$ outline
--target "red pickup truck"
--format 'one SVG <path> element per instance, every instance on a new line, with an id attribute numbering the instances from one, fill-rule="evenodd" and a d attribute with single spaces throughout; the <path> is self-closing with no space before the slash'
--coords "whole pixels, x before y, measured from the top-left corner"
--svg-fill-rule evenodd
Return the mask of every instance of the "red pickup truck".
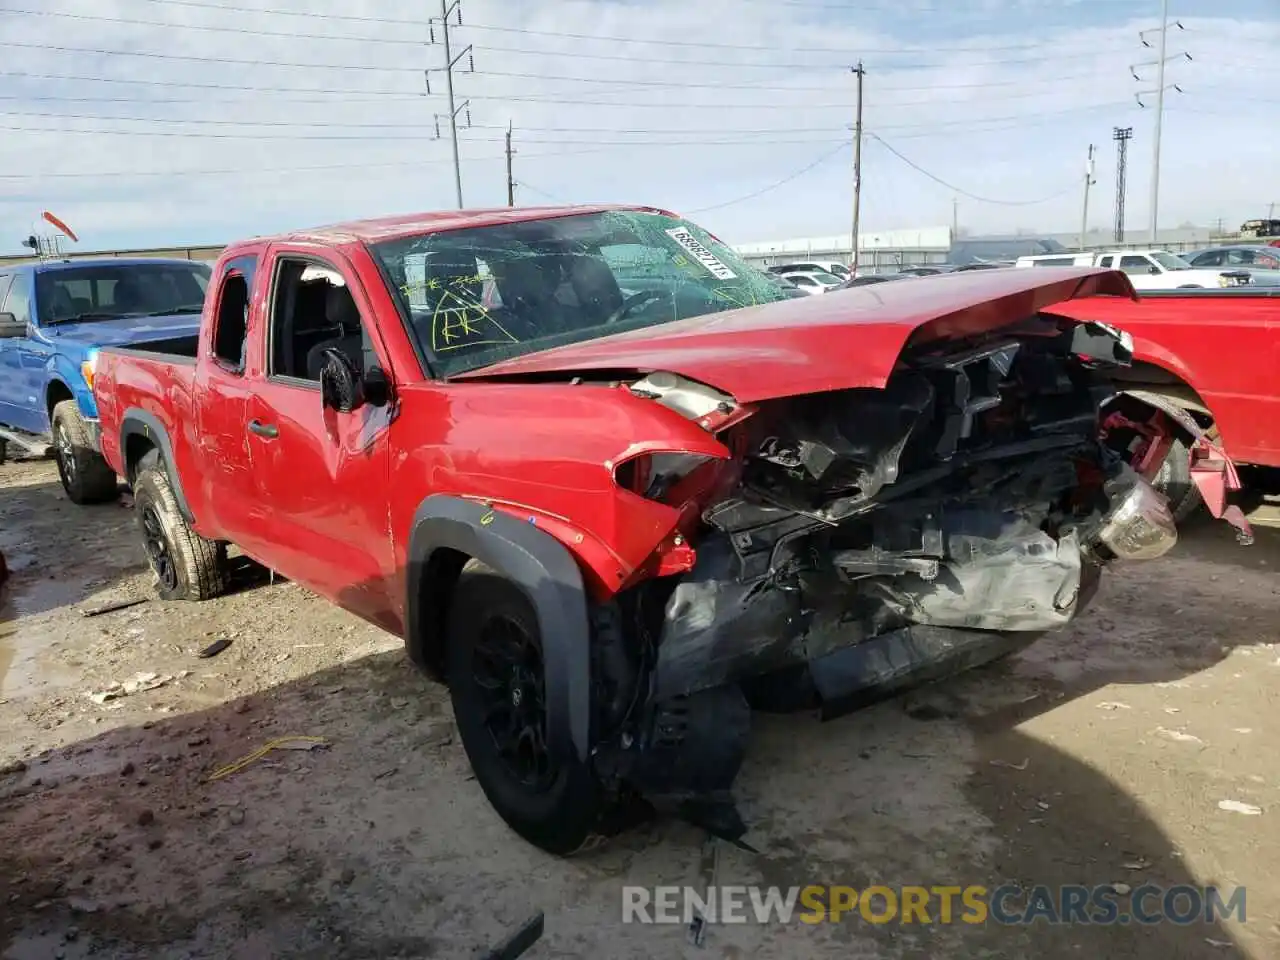
<path id="1" fill-rule="evenodd" d="M 432 214 L 353 223 L 230 246 L 216 263 L 199 334 L 176 353 L 120 349 L 102 351 L 95 376 L 104 457 L 133 486 L 138 524 L 163 597 L 207 598 L 225 588 L 227 543 L 403 638 L 412 661 L 449 685 L 460 735 L 480 784 L 501 817 L 530 842 L 565 855 L 618 828 L 637 810 L 668 810 L 735 840 L 746 829 L 730 797 L 754 707 L 819 707 L 829 716 L 1016 650 L 1082 612 L 1110 560 L 1159 557 L 1177 538 L 1165 500 L 1099 441 L 1098 412 L 1131 352 L 1117 330 L 1055 316 L 1056 305 L 1098 294 L 1133 297 L 1124 274 L 1100 270 L 967 272 L 797 299 L 692 222 L 653 208 L 569 207 Z"/>
<path id="2" fill-rule="evenodd" d="M 1181 290 L 1144 293 L 1140 300 L 1100 296 L 1063 305 L 1060 312 L 1077 320 L 1106 323 L 1132 334 L 1134 362 L 1113 375 L 1122 395 L 1111 405 L 1104 425 L 1114 446 L 1127 452 L 1134 466 L 1168 496 L 1176 519 L 1183 519 L 1205 499 L 1216 514 L 1223 512 L 1225 490 L 1233 481 L 1230 462 L 1280 468 L 1280 291 Z M 1201 436 L 1224 449 L 1227 458 L 1225 477 L 1220 464 L 1200 464 L 1187 454 Z"/>

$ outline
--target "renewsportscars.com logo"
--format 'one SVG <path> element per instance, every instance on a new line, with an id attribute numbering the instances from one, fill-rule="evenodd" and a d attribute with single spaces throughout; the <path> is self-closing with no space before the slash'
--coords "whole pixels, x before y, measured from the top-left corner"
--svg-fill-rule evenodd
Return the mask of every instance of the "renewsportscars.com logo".
<path id="1" fill-rule="evenodd" d="M 1246 888 L 1181 885 L 1166 888 L 1148 884 L 1131 890 L 1110 885 L 1035 886 L 1029 890 L 1015 885 L 996 887 L 947 885 L 893 887 L 877 885 L 860 889 L 849 886 L 810 885 L 802 887 L 723 886 L 699 889 L 679 886 L 622 887 L 622 919 L 624 923 L 690 924 L 699 918 L 711 923 L 812 924 L 857 919 L 873 924 L 1031 924 L 1150 925 L 1164 923 L 1187 925 L 1231 920 L 1246 922 Z"/>

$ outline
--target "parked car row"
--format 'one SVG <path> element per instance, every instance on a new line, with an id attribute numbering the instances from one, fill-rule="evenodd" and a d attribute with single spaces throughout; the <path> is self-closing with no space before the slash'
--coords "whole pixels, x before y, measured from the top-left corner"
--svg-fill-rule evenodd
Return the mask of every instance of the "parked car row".
<path id="1" fill-rule="evenodd" d="M 404 639 L 410 659 L 449 688 L 461 741 L 488 801 L 518 834 L 554 854 L 571 854 L 630 824 L 638 810 L 669 811 L 735 841 L 747 830 L 730 793 L 745 751 L 752 709 L 819 708 L 830 717 L 1013 652 L 1084 613 L 1111 563 L 1159 558 L 1176 542 L 1176 526 L 1151 464 L 1170 462 L 1167 436 L 1137 413 L 1112 420 L 1117 382 L 1146 385 L 1164 356 L 1104 317 L 1134 302 L 1125 274 L 1100 268 L 964 271 L 800 297 L 691 222 L 653 208 L 595 206 L 430 214 L 356 222 L 232 244 L 197 282 L 204 293 L 198 328 L 163 327 L 152 311 L 179 325 L 189 304 L 169 298 L 120 321 L 90 319 L 119 305 L 115 286 L 72 314 L 32 312 L 24 338 L 60 357 L 70 323 L 133 324 L 117 345 L 85 329 L 97 352 L 80 364 L 98 426 L 73 439 L 69 463 L 90 452 L 132 487 L 138 532 L 163 597 L 204 601 L 228 589 L 230 546 Z M 1225 415 L 1222 438 L 1265 453 L 1272 438 L 1242 420 L 1258 406 Z M 1148 441 L 1113 456 L 1125 429 Z M 1274 361 L 1254 332 L 1252 363 Z M 1177 361 L 1190 374 L 1202 357 Z"/>
<path id="2" fill-rule="evenodd" d="M 1019 267 L 1097 266 L 1118 269 L 1127 274 L 1137 290 L 1157 290 L 1207 288 L 1229 288 L 1247 285 L 1280 286 L 1280 271 L 1269 267 L 1259 258 L 1250 261 L 1250 266 L 1243 265 L 1243 248 L 1221 248 L 1179 256 L 1163 250 L 1129 250 L 1041 255 L 1020 257 L 1014 265 Z M 1192 255 L 1198 260 L 1194 264 L 1188 259 Z"/>

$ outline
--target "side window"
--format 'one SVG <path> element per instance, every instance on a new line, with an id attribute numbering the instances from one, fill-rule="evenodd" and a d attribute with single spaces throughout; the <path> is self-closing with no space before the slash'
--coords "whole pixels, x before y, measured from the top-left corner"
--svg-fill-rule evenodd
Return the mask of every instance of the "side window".
<path id="1" fill-rule="evenodd" d="M 243 373 L 245 347 L 247 339 L 250 298 L 257 261 L 256 256 L 247 256 L 232 260 L 226 266 L 220 288 L 213 338 L 214 355 L 219 363 L 237 374 Z"/>
<path id="2" fill-rule="evenodd" d="M 1099 267 L 1110 268 L 1113 266 L 1114 257 L 1110 255 L 1102 257 L 1099 262 Z"/>
<path id="3" fill-rule="evenodd" d="M 354 300 L 341 274 L 330 266 L 314 261 L 281 257 L 276 266 L 271 303 L 268 375 L 318 383 L 325 349 L 336 348 L 348 356 L 360 376 L 366 368 L 366 357 L 372 357 L 372 346 Z"/>
<path id="4" fill-rule="evenodd" d="M 30 282 L 26 275 L 18 274 L 14 277 L 3 306 L 0 310 L 13 314 L 15 321 L 26 324 L 30 322 Z"/>
<path id="5" fill-rule="evenodd" d="M 1121 257 L 1119 265 L 1119 269 L 1125 273 L 1131 275 L 1140 275 L 1149 274 L 1153 263 L 1143 256 L 1136 256 L 1131 255 Z"/>
<path id="6" fill-rule="evenodd" d="M 1223 251 L 1215 251 L 1200 255 L 1194 259 L 1193 265 L 1199 267 L 1209 267 L 1222 265 L 1224 256 Z"/>
<path id="7" fill-rule="evenodd" d="M 1233 265 L 1251 265 L 1256 261 L 1252 251 L 1244 250 L 1230 250 L 1227 255 L 1227 263 Z"/>

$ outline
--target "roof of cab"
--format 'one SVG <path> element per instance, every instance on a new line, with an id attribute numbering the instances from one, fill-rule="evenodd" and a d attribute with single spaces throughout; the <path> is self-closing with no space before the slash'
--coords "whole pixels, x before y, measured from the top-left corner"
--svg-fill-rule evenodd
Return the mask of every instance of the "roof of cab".
<path id="1" fill-rule="evenodd" d="M 253 238 L 235 246 L 240 247 L 266 240 L 333 243 L 356 242 L 371 243 L 421 234 L 555 218 L 576 215 L 618 211 L 667 213 L 656 208 L 636 205 L 601 205 L 567 205 L 517 208 L 507 207 L 415 213 L 352 221 L 289 232 L 274 236 Z"/>
<path id="2" fill-rule="evenodd" d="M 40 261 L 14 265 L 8 268 L 0 267 L 5 272 L 15 272 L 19 270 L 29 270 L 33 272 L 45 272 L 86 267 L 139 266 L 162 264 L 177 265 L 200 265 L 208 268 L 209 264 L 202 261 L 182 258 L 134 257 L 83 257 L 79 258 Z"/>

